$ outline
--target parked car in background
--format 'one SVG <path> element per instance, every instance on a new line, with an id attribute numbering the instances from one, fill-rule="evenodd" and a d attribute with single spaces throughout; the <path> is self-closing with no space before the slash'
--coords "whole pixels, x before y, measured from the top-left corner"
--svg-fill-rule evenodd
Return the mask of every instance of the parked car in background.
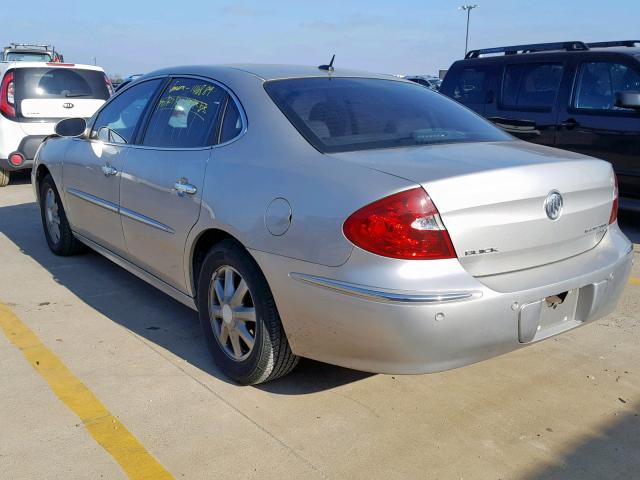
<path id="1" fill-rule="evenodd" d="M 435 91 L 439 90 L 441 85 L 441 81 L 438 77 L 430 76 L 404 76 L 405 79 L 419 84 L 428 88 Z"/>
<path id="2" fill-rule="evenodd" d="M 43 139 L 54 133 L 55 124 L 61 119 L 68 117 L 91 117 L 95 112 L 114 91 L 102 68 L 89 65 L 78 65 L 53 62 L 39 62 L 17 61 L 0 63 L 0 187 L 6 186 L 9 182 L 11 172 L 31 168 L 34 156 Z"/>
<path id="3" fill-rule="evenodd" d="M 476 111 L 515 136 L 528 141 L 582 153 L 607 160 L 612 163 L 618 177 L 620 193 L 630 203 L 640 204 L 640 47 L 640 40 L 592 43 L 570 42 L 511 46 L 469 51 L 465 59 L 454 63 L 443 81 L 441 92 Z"/>
<path id="4" fill-rule="evenodd" d="M 143 74 L 135 74 L 131 75 L 126 78 L 116 86 L 115 87 L 115 91 L 117 91 L 126 86 L 135 80 L 143 76 L 141 75 Z"/>
<path id="5" fill-rule="evenodd" d="M 4 47 L 2 61 L 7 62 L 23 61 L 42 62 L 64 62 L 64 58 L 53 46 L 44 44 L 12 43 L 8 46 Z"/>
<path id="6" fill-rule="evenodd" d="M 518 141 L 454 101 L 409 81 L 326 66 L 241 65 L 168 68 L 148 74 L 122 89 L 88 121 L 68 118 L 55 127 L 61 138 L 48 139 L 38 152 L 32 175 L 47 244 L 56 255 L 72 255 L 87 245 L 198 312 L 206 340 L 219 369 L 240 383 L 251 384 L 272 380 L 292 371 L 300 356 L 372 372 L 423 373 L 454 368 L 513 350 L 593 321 L 613 311 L 627 281 L 632 262 L 632 245 L 618 227 L 615 179 L 610 163 L 573 153 Z"/>

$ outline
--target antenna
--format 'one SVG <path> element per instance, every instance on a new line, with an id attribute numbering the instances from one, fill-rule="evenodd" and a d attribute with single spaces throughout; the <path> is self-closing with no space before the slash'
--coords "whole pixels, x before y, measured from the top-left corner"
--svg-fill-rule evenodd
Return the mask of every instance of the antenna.
<path id="1" fill-rule="evenodd" d="M 335 59 L 335 54 L 333 54 L 332 58 L 329 64 L 327 65 L 320 65 L 318 68 L 322 70 L 327 70 L 325 71 L 333 72 L 334 70 L 333 64 Z"/>

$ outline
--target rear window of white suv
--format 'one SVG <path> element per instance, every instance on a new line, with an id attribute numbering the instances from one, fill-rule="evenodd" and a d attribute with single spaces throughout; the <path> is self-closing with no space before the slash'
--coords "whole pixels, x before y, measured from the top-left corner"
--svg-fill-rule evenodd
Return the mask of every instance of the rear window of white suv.
<path id="1" fill-rule="evenodd" d="M 52 68 L 17 68 L 14 72 L 14 78 L 17 100 L 34 99 L 73 98 L 85 98 L 106 100 L 110 97 L 106 75 L 101 71 L 56 67 Z"/>

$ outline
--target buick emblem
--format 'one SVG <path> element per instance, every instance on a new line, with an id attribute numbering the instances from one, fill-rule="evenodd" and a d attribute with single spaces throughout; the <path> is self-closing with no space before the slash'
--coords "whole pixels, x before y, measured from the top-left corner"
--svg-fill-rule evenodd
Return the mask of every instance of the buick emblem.
<path id="1" fill-rule="evenodd" d="M 63 106 L 63 108 L 70 109 L 74 107 L 74 104 L 72 103 L 64 103 Z"/>
<path id="2" fill-rule="evenodd" d="M 554 190 L 549 193 L 546 198 L 544 205 L 544 207 L 547 217 L 552 220 L 557 220 L 560 216 L 562 212 L 563 204 L 563 197 L 559 192 Z"/>

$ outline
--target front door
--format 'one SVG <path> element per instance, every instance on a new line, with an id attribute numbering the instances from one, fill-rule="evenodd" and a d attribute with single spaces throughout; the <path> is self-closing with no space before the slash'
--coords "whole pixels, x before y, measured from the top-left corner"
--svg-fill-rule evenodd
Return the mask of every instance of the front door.
<path id="1" fill-rule="evenodd" d="M 560 120 L 556 147 L 566 149 L 607 160 L 612 163 L 618 177 L 620 194 L 626 196 L 640 198 L 640 111 L 616 107 L 616 93 L 626 91 L 640 91 L 640 68 L 632 62 L 626 63 L 615 61 L 593 59 L 579 64 L 572 100 Z"/>
<path id="2" fill-rule="evenodd" d="M 130 144 L 142 113 L 162 80 L 152 80 L 133 87 L 121 93 L 106 105 L 99 113 L 93 125 L 89 137 L 73 141 L 65 157 L 63 181 L 68 214 L 74 229 L 78 233 L 119 255 L 127 254 L 119 211 L 121 173 L 130 148 Z"/>
<path id="3" fill-rule="evenodd" d="M 132 148 L 124 167 L 121 189 L 121 209 L 122 221 L 129 257 L 140 267 L 183 292 L 187 291 L 184 264 L 185 247 L 187 235 L 199 218 L 205 171 L 212 152 L 212 148 L 220 107 L 226 98 L 226 91 L 215 83 L 193 78 L 176 78 L 166 87 L 149 119 L 141 145 Z"/>

